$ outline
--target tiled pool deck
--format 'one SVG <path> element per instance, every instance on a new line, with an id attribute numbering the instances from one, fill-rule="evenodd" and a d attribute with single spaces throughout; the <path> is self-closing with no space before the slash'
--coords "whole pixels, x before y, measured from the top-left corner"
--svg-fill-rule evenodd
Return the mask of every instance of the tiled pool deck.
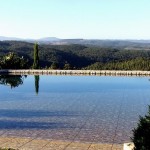
<path id="1" fill-rule="evenodd" d="M 13 148 L 19 150 L 121 150 L 123 149 L 123 145 L 119 144 L 107 144 L 93 143 L 73 142 L 69 141 L 45 140 L 41 139 L 23 138 L 16 137 L 14 138 L 0 137 L 0 147 L 3 148 Z"/>

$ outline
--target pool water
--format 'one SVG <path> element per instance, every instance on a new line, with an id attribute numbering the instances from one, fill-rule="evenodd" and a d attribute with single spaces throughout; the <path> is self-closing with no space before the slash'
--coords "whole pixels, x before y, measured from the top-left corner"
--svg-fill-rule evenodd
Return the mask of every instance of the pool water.
<path id="1" fill-rule="evenodd" d="M 147 113 L 150 102 L 150 82 L 148 77 L 122 77 L 100 76 L 43 76 L 10 76 L 0 75 L 0 135 L 6 137 L 26 137 L 47 139 L 76 141 L 106 143 L 122 143 L 130 141 L 130 137 L 132 137 L 132 131 L 137 125 L 139 119 L 139 115 L 143 116 Z"/>

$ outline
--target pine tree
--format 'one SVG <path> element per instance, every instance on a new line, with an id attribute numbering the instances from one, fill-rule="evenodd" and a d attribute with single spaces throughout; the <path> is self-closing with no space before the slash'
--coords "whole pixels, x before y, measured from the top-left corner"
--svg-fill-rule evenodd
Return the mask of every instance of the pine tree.
<path id="1" fill-rule="evenodd" d="M 39 44 L 35 43 L 34 48 L 34 58 L 33 69 L 39 69 L 39 50 L 38 45 Z"/>

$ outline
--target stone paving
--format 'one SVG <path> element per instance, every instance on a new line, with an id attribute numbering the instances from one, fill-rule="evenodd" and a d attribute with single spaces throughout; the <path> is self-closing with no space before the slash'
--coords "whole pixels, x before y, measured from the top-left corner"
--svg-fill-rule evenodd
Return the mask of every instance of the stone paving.
<path id="1" fill-rule="evenodd" d="M 56 140 L 52 140 L 44 139 L 46 140 L 40 139 L 25 138 L 13 137 L 0 137 L 0 147 L 3 148 L 13 148 L 19 150 L 121 150 L 123 149 L 123 145 L 121 144 L 106 144 L 96 143 L 92 143 L 84 142 L 86 143 L 80 142 L 62 141 Z"/>

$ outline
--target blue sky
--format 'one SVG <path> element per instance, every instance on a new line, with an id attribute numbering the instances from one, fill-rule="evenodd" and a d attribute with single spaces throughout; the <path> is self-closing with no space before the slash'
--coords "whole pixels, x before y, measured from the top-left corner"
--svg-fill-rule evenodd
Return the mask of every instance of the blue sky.
<path id="1" fill-rule="evenodd" d="M 37 38 L 48 37 L 71 38 L 75 38 L 98 39 L 150 39 L 150 0 L 0 0 L 0 36 L 6 36 L 26 38 Z"/>

